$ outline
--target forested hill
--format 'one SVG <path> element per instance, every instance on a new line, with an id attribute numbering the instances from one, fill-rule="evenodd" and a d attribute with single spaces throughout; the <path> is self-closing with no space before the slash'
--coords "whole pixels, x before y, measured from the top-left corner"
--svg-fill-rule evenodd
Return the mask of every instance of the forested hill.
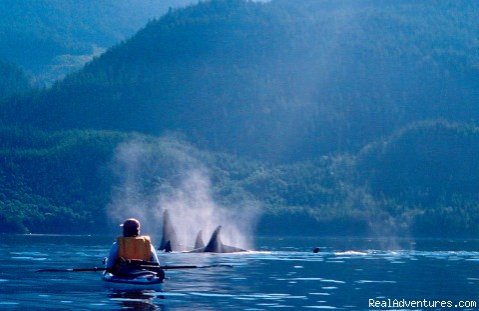
<path id="1" fill-rule="evenodd" d="M 50 129 L 85 128 L 137 131 L 157 135 L 167 131 L 180 131 L 201 147 L 255 157 L 285 161 L 308 159 L 333 152 L 355 152 L 365 145 L 414 121 L 441 118 L 454 121 L 475 121 L 478 117 L 479 59 L 476 32 L 479 22 L 474 13 L 478 11 L 479 3 L 472 1 L 275 1 L 263 3 L 234 0 L 219 0 L 170 12 L 159 20 L 151 22 L 128 41 L 113 48 L 78 72 L 46 91 L 25 99 L 18 99 L 3 109 L 2 118 L 10 123 L 27 124 Z"/>
<path id="2" fill-rule="evenodd" d="M 6 99 L 15 94 L 23 93 L 31 88 L 29 80 L 22 70 L 16 66 L 0 61 L 0 102 Z"/>
<path id="3" fill-rule="evenodd" d="M 91 232 L 108 224 L 107 207 L 118 203 L 149 208 L 158 202 L 157 191 L 177 194 L 190 170 L 173 164 L 185 159 L 204 169 L 203 185 L 208 185 L 206 192 L 217 205 L 234 208 L 254 202 L 262 215 L 258 232 L 272 234 L 349 234 L 459 236 L 479 234 L 479 167 L 476 160 L 479 149 L 479 59 L 477 38 L 479 2 L 455 0 L 417 1 L 258 1 L 214 0 L 169 12 L 160 19 L 151 21 L 126 42 L 116 45 L 75 73 L 44 90 L 24 92 L 29 86 L 18 67 L 0 65 L 5 74 L 0 83 L 0 142 L 0 232 Z"/>
<path id="4" fill-rule="evenodd" d="M 76 233 L 104 232 L 109 222 L 107 207 L 122 201 L 127 205 L 144 207 L 157 202 L 158 188 L 162 195 L 181 190 L 186 196 L 196 194 L 198 184 L 187 185 L 195 190 L 191 194 L 177 184 L 188 171 L 178 165 L 182 158 L 195 159 L 194 168 L 205 167 L 212 186 L 208 190 L 215 202 L 221 206 L 234 207 L 252 200 L 260 203 L 261 217 L 257 232 L 264 234 L 339 235 L 347 234 L 453 236 L 477 236 L 479 232 L 479 196 L 476 189 L 479 179 L 479 166 L 475 158 L 479 150 L 479 130 L 477 126 L 453 124 L 445 122 L 423 122 L 406 127 L 384 140 L 370 144 L 355 155 L 341 155 L 303 162 L 273 166 L 257 161 L 251 161 L 224 154 L 199 150 L 181 140 L 103 131 L 72 131 L 48 132 L 31 129 L 0 128 L 0 232 Z M 118 159 L 132 158 L 119 166 Z M 118 151 L 123 148 L 127 154 Z"/>
<path id="5" fill-rule="evenodd" d="M 112 46 L 132 35 L 150 19 L 158 18 L 168 11 L 170 7 L 178 7 L 197 2 L 192 0 L 118 0 L 84 1 L 80 2 L 73 0 L 30 0 L 26 1 L 8 0 L 1 0 L 0 5 L 0 58 L 20 66 L 31 75 L 35 77 L 37 84 L 51 83 L 65 74 L 81 68 L 85 62 Z"/>

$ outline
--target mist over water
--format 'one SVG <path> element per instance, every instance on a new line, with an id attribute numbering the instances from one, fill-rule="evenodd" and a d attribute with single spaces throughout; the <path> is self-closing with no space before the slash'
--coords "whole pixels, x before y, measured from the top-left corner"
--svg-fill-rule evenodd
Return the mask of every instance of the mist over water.
<path id="1" fill-rule="evenodd" d="M 184 142 L 170 136 L 151 140 L 136 139 L 125 142 L 118 147 L 112 163 L 112 168 L 118 179 L 118 184 L 113 190 L 111 202 L 108 207 L 107 214 L 113 225 L 119 224 L 125 219 L 131 217 L 139 219 L 142 224 L 142 233 L 157 236 L 161 234 L 163 219 L 163 212 L 168 209 L 170 217 L 183 250 L 192 250 L 198 232 L 202 230 L 203 241 L 207 243 L 216 227 L 222 225 L 221 238 L 223 243 L 247 249 L 253 249 L 252 237 L 260 212 L 259 203 L 250 197 L 240 198 L 233 203 L 227 205 L 218 203 L 218 197 L 215 193 L 210 171 L 202 156 L 201 152 Z M 160 241 L 154 241 L 156 245 Z"/>

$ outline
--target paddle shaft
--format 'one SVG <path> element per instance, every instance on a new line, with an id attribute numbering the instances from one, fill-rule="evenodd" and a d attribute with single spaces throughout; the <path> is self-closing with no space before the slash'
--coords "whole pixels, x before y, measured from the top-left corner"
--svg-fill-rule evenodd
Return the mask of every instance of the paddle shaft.
<path id="1" fill-rule="evenodd" d="M 179 269 L 187 269 L 200 268 L 204 268 L 223 267 L 228 267 L 232 268 L 233 267 L 232 265 L 220 264 L 216 264 L 216 265 L 198 266 L 193 265 L 177 266 L 161 266 L 160 269 L 168 270 Z"/>
<path id="2" fill-rule="evenodd" d="M 95 267 L 93 268 L 79 268 L 61 269 L 42 269 L 35 271 L 38 272 L 88 272 L 105 271 L 108 269 L 106 268 L 101 268 Z"/>
<path id="3" fill-rule="evenodd" d="M 216 265 L 202 266 L 190 265 L 168 266 L 143 265 L 136 265 L 132 267 L 140 269 L 153 270 L 151 271 L 159 270 L 163 270 L 186 269 L 204 268 L 221 267 L 233 267 L 230 265 L 225 265 L 220 264 Z M 81 268 L 59 269 L 40 269 L 35 272 L 89 272 L 106 271 L 108 268 L 97 267 L 92 268 Z"/>

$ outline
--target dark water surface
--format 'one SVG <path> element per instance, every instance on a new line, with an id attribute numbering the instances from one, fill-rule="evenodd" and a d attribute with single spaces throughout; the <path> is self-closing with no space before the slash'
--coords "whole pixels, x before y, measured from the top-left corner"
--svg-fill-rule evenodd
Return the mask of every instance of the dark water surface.
<path id="1" fill-rule="evenodd" d="M 258 251 L 238 254 L 160 254 L 161 264 L 178 265 L 188 264 L 203 265 L 223 263 L 232 264 L 234 268 L 222 268 L 169 271 L 163 289 L 138 292 L 124 292 L 108 288 L 101 279 L 100 272 L 50 273 L 36 273 L 36 269 L 49 268 L 90 267 L 101 266 L 101 259 L 106 256 L 113 237 L 94 236 L 1 235 L 0 240 L 0 310 L 35 310 L 39 309 L 64 310 L 118 310 L 122 309 L 151 310 L 293 310 L 329 309 L 350 310 L 446 310 L 447 308 L 406 307 L 395 305 L 379 308 L 369 307 L 370 298 L 383 303 L 389 299 L 403 301 L 448 301 L 453 307 L 448 309 L 466 309 L 473 310 L 478 308 L 453 308 L 461 302 L 472 307 L 475 301 L 479 302 L 479 240 L 407 240 L 344 238 L 259 238 L 256 242 Z M 312 248 L 321 247 L 321 253 L 313 254 Z"/>

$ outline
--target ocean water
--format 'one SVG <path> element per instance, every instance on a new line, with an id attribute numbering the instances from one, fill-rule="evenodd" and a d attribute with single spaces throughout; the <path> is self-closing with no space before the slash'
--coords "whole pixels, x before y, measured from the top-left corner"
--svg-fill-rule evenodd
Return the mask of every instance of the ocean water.
<path id="1" fill-rule="evenodd" d="M 90 267 L 101 266 L 101 259 L 107 255 L 113 237 L 96 236 L 1 235 L 0 240 L 0 310 L 245 310 L 249 311 L 266 310 L 438 310 L 476 310 L 479 303 L 479 240 L 402 239 L 326 238 L 256 238 L 256 251 L 233 254 L 187 254 L 183 253 L 159 254 L 162 264 L 175 265 L 195 265 L 230 264 L 234 267 L 167 271 L 167 279 L 161 288 L 139 291 L 113 289 L 101 280 L 101 272 L 39 273 L 36 269 L 53 268 Z M 322 250 L 318 253 L 312 253 L 314 246 Z"/>

